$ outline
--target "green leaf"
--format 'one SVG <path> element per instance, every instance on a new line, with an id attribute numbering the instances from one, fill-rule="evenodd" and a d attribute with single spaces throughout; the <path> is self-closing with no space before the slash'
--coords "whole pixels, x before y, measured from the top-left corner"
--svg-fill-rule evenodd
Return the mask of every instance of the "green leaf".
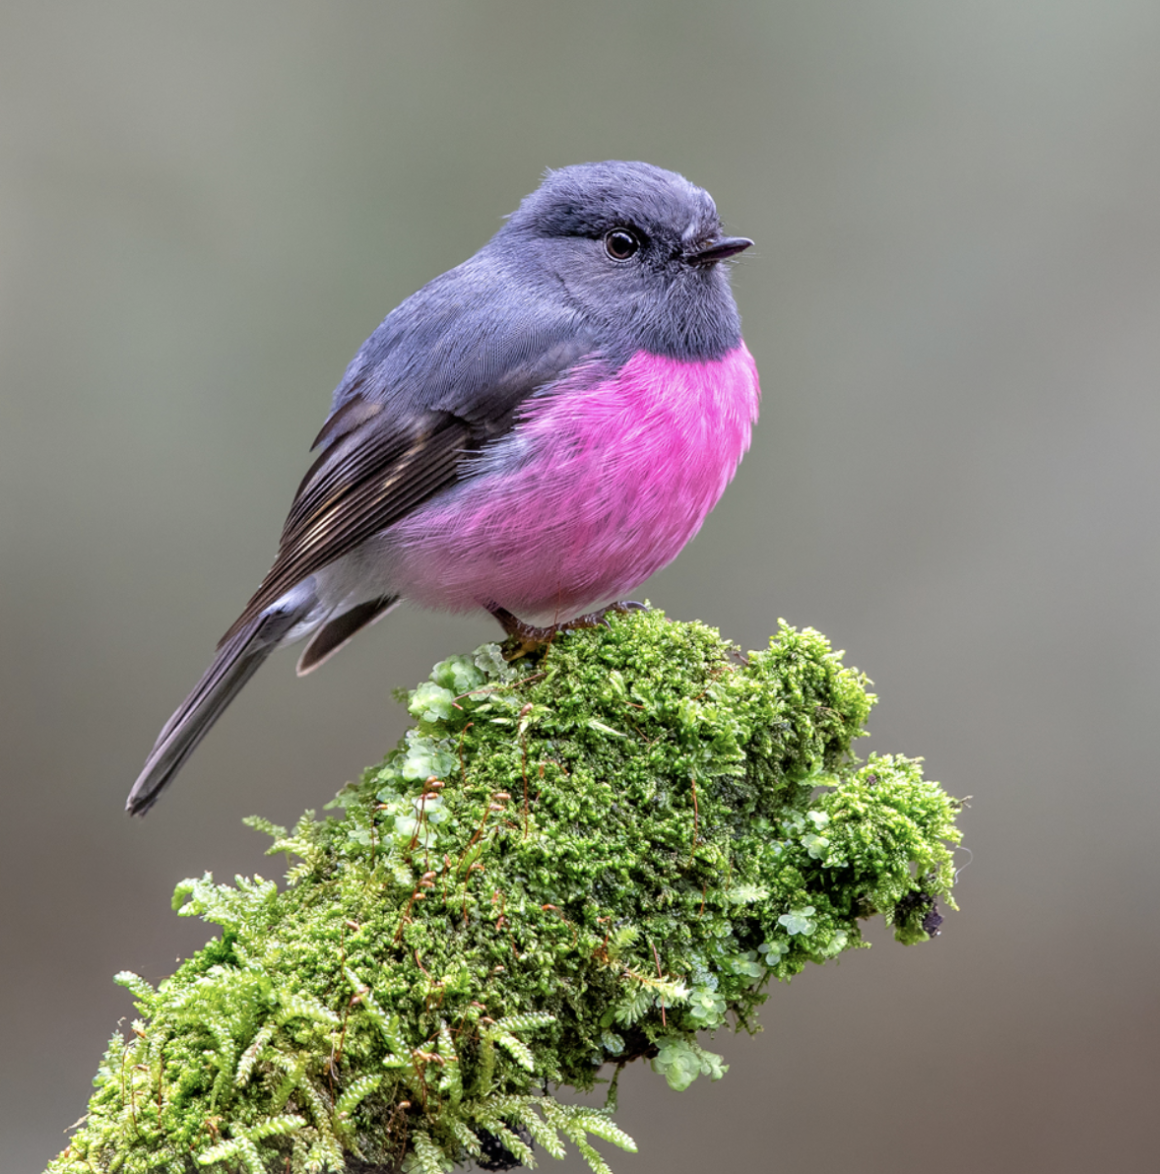
<path id="1" fill-rule="evenodd" d="M 693 1041 L 676 1036 L 656 1041 L 660 1046 L 659 1054 L 652 1060 L 653 1070 L 663 1075 L 671 1088 L 677 1091 L 684 1091 L 700 1075 L 709 1075 L 712 1080 L 721 1079 L 727 1070 L 722 1057 L 703 1049 Z"/>
<path id="2" fill-rule="evenodd" d="M 425 682 L 410 694 L 408 708 L 412 715 L 423 721 L 432 722 L 451 719 L 455 713 L 455 693 L 433 682 Z"/>

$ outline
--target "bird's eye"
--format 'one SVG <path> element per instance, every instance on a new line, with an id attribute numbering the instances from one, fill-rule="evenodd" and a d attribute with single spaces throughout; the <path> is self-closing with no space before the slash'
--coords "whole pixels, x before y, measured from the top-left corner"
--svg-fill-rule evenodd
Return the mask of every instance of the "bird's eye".
<path id="1" fill-rule="evenodd" d="M 617 228 L 608 232 L 604 238 L 605 249 L 609 257 L 617 261 L 625 261 L 632 257 L 640 248 L 640 242 L 636 234 L 627 228 Z"/>

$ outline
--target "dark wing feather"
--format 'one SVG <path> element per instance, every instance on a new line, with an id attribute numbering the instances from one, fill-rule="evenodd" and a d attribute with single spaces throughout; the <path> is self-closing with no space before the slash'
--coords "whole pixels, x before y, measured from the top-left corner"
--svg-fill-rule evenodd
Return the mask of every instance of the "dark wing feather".
<path id="1" fill-rule="evenodd" d="M 222 642 L 227 641 L 297 583 L 346 554 L 467 474 L 469 455 L 511 428 L 521 402 L 553 382 L 595 349 L 571 308 L 496 264 L 485 251 L 425 287 L 390 314 L 359 351 L 334 396 L 332 412 L 315 443 L 323 450 L 301 483 L 284 527 L 275 564 Z"/>
<path id="2" fill-rule="evenodd" d="M 283 530 L 275 563 L 239 618 L 222 639 L 226 641 L 300 581 L 343 556 L 454 481 L 464 455 L 476 447 L 469 424 L 444 413 L 427 413 L 409 429 L 385 428 L 379 418 L 373 418 L 350 434 L 349 442 L 325 454 L 299 492 Z"/>

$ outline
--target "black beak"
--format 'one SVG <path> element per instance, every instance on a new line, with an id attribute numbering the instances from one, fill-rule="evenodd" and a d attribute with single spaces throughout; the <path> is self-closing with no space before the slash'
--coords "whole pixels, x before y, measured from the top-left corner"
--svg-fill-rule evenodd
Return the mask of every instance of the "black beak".
<path id="1" fill-rule="evenodd" d="M 708 266 L 740 253 L 751 246 L 754 242 L 748 238 L 734 237 L 722 237 L 705 247 L 685 254 L 685 258 L 689 263 L 700 266 Z"/>

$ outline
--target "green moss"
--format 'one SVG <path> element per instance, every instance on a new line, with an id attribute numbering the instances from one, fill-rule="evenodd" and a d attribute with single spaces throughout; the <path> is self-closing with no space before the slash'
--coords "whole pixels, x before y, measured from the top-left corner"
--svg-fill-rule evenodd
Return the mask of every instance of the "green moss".
<path id="1" fill-rule="evenodd" d="M 343 1170 L 345 1157 L 384 1170 L 444 1171 L 481 1153 L 534 1162 L 529 1141 L 556 1157 L 569 1138 L 599 1171 L 607 1169 L 586 1134 L 634 1148 L 604 1111 L 559 1104 L 549 1087 L 592 1088 L 602 1066 L 646 1056 L 675 1089 L 726 1069 L 697 1039 L 728 1022 L 750 1029 L 768 985 L 861 944 L 859 920 L 883 912 L 903 942 L 922 940 L 937 926 L 935 899 L 949 900 L 957 805 L 906 758 L 874 757 L 860 766 L 850 753 L 875 699 L 818 632 L 782 627 L 768 650 L 742 658 L 710 628 L 668 621 L 656 610 L 612 619 L 609 626 L 562 636 L 540 658 L 508 665 L 494 645 L 443 661 L 407 701 L 417 723 L 394 752 L 338 796 L 343 818 L 304 817 L 292 832 L 253 819 L 294 862 L 283 890 L 259 877 L 219 886 L 208 876 L 178 885 L 175 908 L 218 925 L 222 933 L 156 989 L 132 974 L 117 977 L 135 996 L 141 1016 L 128 1040 L 115 1034 L 98 1073 L 87 1120 L 50 1172 Z"/>

